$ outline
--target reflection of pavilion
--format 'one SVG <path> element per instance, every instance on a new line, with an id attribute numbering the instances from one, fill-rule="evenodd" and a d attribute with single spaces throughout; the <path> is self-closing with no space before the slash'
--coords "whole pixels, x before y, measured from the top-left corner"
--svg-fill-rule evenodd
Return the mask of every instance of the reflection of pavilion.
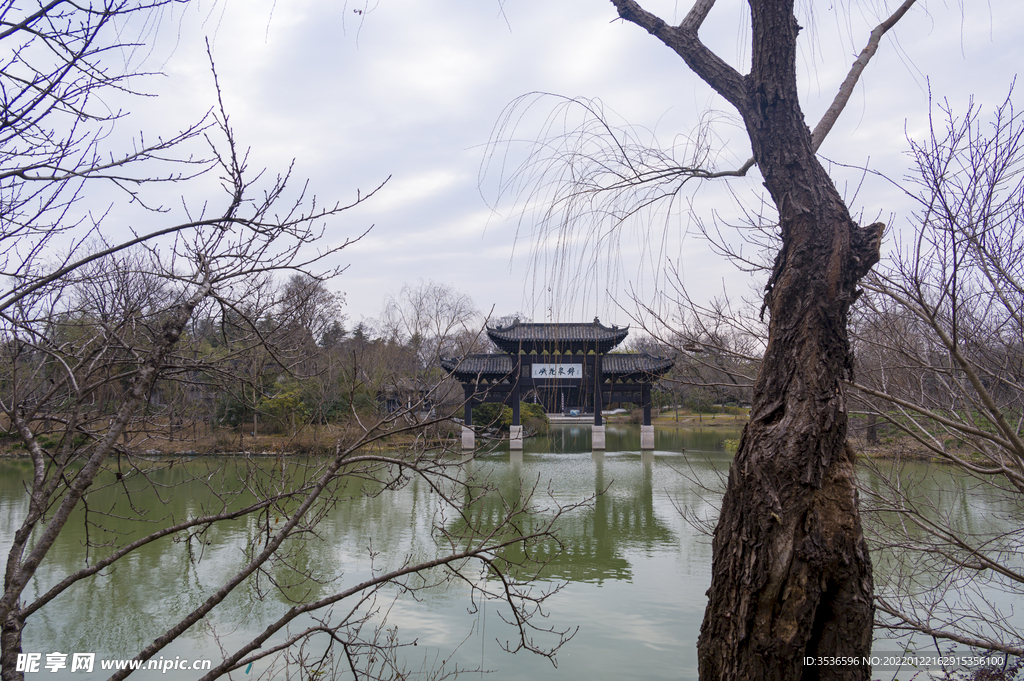
<path id="1" fill-rule="evenodd" d="M 615 402 L 634 402 L 643 407 L 642 449 L 653 449 L 654 440 L 650 406 L 650 385 L 672 367 L 672 360 L 639 353 L 609 353 L 628 335 L 628 327 L 605 327 L 595 318 L 594 323 L 540 324 L 514 322 L 506 327 L 487 328 L 487 334 L 503 353 L 474 354 L 461 359 L 443 358 L 440 364 L 463 384 L 465 392 L 465 424 L 463 432 L 463 448 L 473 448 L 472 405 L 488 402 L 509 404 L 513 411 L 511 447 L 522 449 L 522 433 L 519 404 L 523 398 L 542 404 L 548 413 L 592 413 L 594 417 L 593 449 L 604 449 L 604 429 L 601 413 L 603 406 Z"/>
<path id="2" fill-rule="evenodd" d="M 648 553 L 661 547 L 678 545 L 679 536 L 655 511 L 653 483 L 653 456 L 643 459 L 641 474 L 621 476 L 613 481 L 605 472 L 605 453 L 594 452 L 593 504 L 562 516 L 556 527 L 558 539 L 550 539 L 528 545 L 512 544 L 496 552 L 509 573 L 517 579 L 531 579 L 538 573 L 542 578 L 599 583 L 608 580 L 633 580 L 632 566 L 628 558 L 631 553 Z M 502 469 L 502 475 L 491 480 L 497 484 L 496 492 L 480 497 L 467 497 L 459 519 L 448 528 L 456 536 L 487 536 L 500 533 L 502 524 L 512 518 L 518 527 L 529 527 L 529 516 L 519 510 L 530 503 L 532 479 L 530 474 L 523 475 L 517 466 Z"/>

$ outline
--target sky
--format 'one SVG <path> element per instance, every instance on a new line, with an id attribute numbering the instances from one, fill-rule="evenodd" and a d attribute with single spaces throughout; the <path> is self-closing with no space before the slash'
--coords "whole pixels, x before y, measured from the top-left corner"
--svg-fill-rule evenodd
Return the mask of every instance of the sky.
<path id="1" fill-rule="evenodd" d="M 307 181 L 320 202 L 348 201 L 388 180 L 373 198 L 329 222 L 325 239 L 329 246 L 373 228 L 331 262 L 348 268 L 330 287 L 345 294 L 348 326 L 380 315 L 385 298 L 405 285 L 434 280 L 471 295 L 480 311 L 500 317 L 517 311 L 536 321 L 583 321 L 598 316 L 606 323 L 629 324 L 639 302 L 653 305 L 669 287 L 668 273 L 673 271 L 699 300 L 723 291 L 746 296 L 759 284 L 709 247 L 696 225 L 732 224 L 760 198 L 757 169 L 741 180 L 691 185 L 671 212 L 646 216 L 598 249 L 573 248 L 559 252 L 534 236 L 538 214 L 497 195 L 499 172 L 514 168 L 525 145 L 489 146 L 503 112 L 517 97 L 537 92 L 599 100 L 615 121 L 632 124 L 663 145 L 677 143 L 713 110 L 716 170 L 738 167 L 750 155 L 748 142 L 727 104 L 689 72 L 680 58 L 639 27 L 620 21 L 607 0 L 245 0 L 202 0 L 162 18 L 146 67 L 164 74 L 144 81 L 149 98 L 126 101 L 122 129 L 164 135 L 200 117 L 215 101 L 205 41 L 209 40 L 227 110 L 240 145 L 250 148 L 250 166 L 280 173 L 294 162 L 293 176 Z M 891 223 L 890 238 L 909 219 L 912 205 L 893 184 L 862 172 L 865 167 L 900 181 L 908 169 L 908 140 L 927 133 L 930 100 L 948 99 L 954 110 L 963 111 L 972 96 L 989 111 L 1006 97 L 1024 53 L 1020 37 L 1024 7 L 1014 0 L 959 4 L 921 1 L 884 41 L 845 112 L 820 150 L 855 215 Z M 802 105 L 812 128 L 885 9 L 883 2 L 806 1 L 800 68 Z M 720 0 L 701 33 L 705 43 L 743 72 L 750 57 L 739 2 Z M 515 140 L 535 140 L 556 99 L 540 97 L 513 132 Z M 690 3 L 652 0 L 642 4 L 668 21 L 680 19 Z M 552 265 L 568 265 L 589 274 L 553 279 Z"/>

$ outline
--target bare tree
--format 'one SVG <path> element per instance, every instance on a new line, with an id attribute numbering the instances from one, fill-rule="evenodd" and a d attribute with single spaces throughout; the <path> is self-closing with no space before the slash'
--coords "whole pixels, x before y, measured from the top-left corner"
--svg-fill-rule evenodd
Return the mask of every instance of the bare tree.
<path id="1" fill-rule="evenodd" d="M 185 390 L 208 387 L 211 376 L 231 376 L 246 349 L 260 348 L 271 363 L 286 360 L 266 318 L 277 314 L 283 328 L 312 324 L 303 304 L 281 306 L 278 298 L 261 294 L 274 273 L 295 273 L 298 284 L 327 281 L 339 271 L 324 262 L 353 241 L 326 250 L 318 242 L 330 220 L 374 194 L 358 194 L 350 204 L 321 204 L 289 184 L 290 176 L 251 171 L 219 101 L 205 121 L 157 145 L 139 144 L 126 154 L 107 146 L 115 118 L 96 103 L 101 92 L 128 91 L 138 64 L 129 59 L 117 70 L 102 58 L 106 53 L 133 54 L 160 13 L 174 2 L 95 1 L 6 7 L 0 15 L 0 41 L 11 48 L 0 69 L 4 115 L 0 137 L 0 251 L 10 286 L 0 297 L 0 409 L 3 429 L 21 439 L 31 463 L 25 503 L 5 558 L 0 613 L 0 672 L 4 681 L 23 681 L 17 664 L 25 628 L 60 595 L 155 542 L 170 543 L 202 561 L 203 534 L 220 522 L 247 517 L 263 541 L 251 543 L 237 570 L 228 570 L 195 608 L 157 623 L 157 634 L 134 658 L 142 662 L 153 657 L 254 579 L 285 595 L 289 586 L 276 580 L 275 566 L 290 566 L 301 581 L 318 579 L 311 570 L 290 562 L 295 542 L 316 541 L 316 524 L 336 501 L 344 476 L 376 480 L 382 490 L 421 476 L 436 492 L 451 518 L 488 489 L 487 482 L 468 479 L 457 462 L 419 448 L 388 456 L 364 446 L 404 427 L 382 417 L 362 423 L 325 458 L 268 479 L 251 460 L 234 480 L 199 474 L 196 481 L 208 481 L 212 500 L 155 519 L 133 502 L 138 483 L 155 495 L 172 494 L 157 474 L 175 462 L 151 462 L 137 456 L 138 439 L 168 425 L 158 412 L 160 386 L 173 382 Z M 561 509 L 553 509 L 528 532 L 517 531 L 531 501 L 524 495 L 498 523 L 438 523 L 433 532 L 441 548 L 436 557 L 407 562 L 358 584 L 338 585 L 294 604 L 249 641 L 235 642 L 205 679 L 217 678 L 260 659 L 288 654 L 319 636 L 342 667 L 369 678 L 398 677 L 393 641 L 381 636 L 361 608 L 387 583 L 413 590 L 436 579 L 467 581 L 475 597 L 502 599 L 513 608 L 519 647 L 551 656 L 568 634 L 544 626 L 537 606 L 547 594 L 511 580 L 494 556 L 512 544 L 548 541 Z M 152 181 L 184 181 L 203 171 L 217 174 L 221 196 L 184 195 L 184 221 L 156 209 L 147 218 L 167 225 L 142 235 L 77 212 L 86 187 L 109 183 L 130 202 L 147 203 L 143 190 Z M 66 571 L 57 583 L 38 585 L 39 566 L 55 561 L 53 547 L 72 521 L 89 528 L 85 564 Z M 123 493 L 124 508 L 96 509 L 89 502 L 89 493 L 101 488 Z M 144 535 L 127 540 L 109 529 L 125 517 L 150 524 Z M 484 566 L 493 579 L 481 582 L 469 570 L 472 563 Z M 205 161 L 194 163 L 192 142 L 206 143 Z M 347 602 L 346 615 L 332 616 L 332 605 Z M 166 174 L 145 172 L 149 160 Z M 113 674 L 116 680 L 133 673 L 128 667 Z M 552 633 L 545 646 L 534 634 Z M 223 344 L 207 342 L 219 330 Z M 315 614 L 312 626 L 297 618 Z"/>
<path id="2" fill-rule="evenodd" d="M 401 393 L 408 395 L 430 390 L 433 394 L 432 402 L 449 402 L 461 395 L 461 388 L 440 368 L 440 357 L 461 356 L 473 350 L 484 336 L 479 325 L 481 317 L 469 295 L 456 290 L 448 284 L 420 281 L 417 285 L 405 284 L 397 294 L 387 297 L 380 321 L 380 332 L 389 342 L 405 345 L 415 356 L 417 365 L 398 388 Z"/>
<path id="3" fill-rule="evenodd" d="M 749 403 L 764 351 L 767 331 L 755 308 L 744 302 L 735 303 L 723 294 L 704 304 L 694 301 L 676 276 L 667 280 L 671 290 L 663 292 L 657 305 L 672 312 L 666 315 L 651 304 L 636 300 L 638 308 L 633 320 L 654 340 L 675 356 L 675 366 L 663 381 L 669 383 L 681 404 L 691 392 L 698 391 L 709 396 L 717 403 Z"/>
<path id="4" fill-rule="evenodd" d="M 1020 431 L 1024 418 L 1024 233 L 1024 127 L 1010 97 L 987 117 L 973 101 L 962 116 L 956 116 L 946 102 L 937 107 L 928 139 L 911 143 L 915 166 L 909 193 L 919 205 L 910 230 L 900 240 L 891 264 L 869 277 L 856 326 L 858 373 L 855 395 L 858 407 L 915 451 L 953 464 L 973 490 L 1016 510 L 1024 493 L 1024 443 Z M 992 517 L 990 526 L 963 523 L 941 502 L 898 484 L 899 461 L 874 466 L 885 487 L 866 491 L 878 522 L 871 535 L 876 543 L 898 553 L 877 594 L 885 624 L 983 648 L 1023 654 L 1024 632 L 1014 625 L 1009 605 L 1024 592 L 1024 577 L 1017 558 L 1023 534 L 1014 510 L 1009 517 Z M 935 586 L 925 590 L 919 583 L 930 574 Z"/>
<path id="5" fill-rule="evenodd" d="M 282 286 L 274 287 L 276 300 L 273 309 L 262 317 L 260 333 L 247 354 L 254 360 L 261 358 L 271 362 L 272 370 L 268 371 L 266 361 L 253 363 L 255 370 L 249 376 L 254 399 L 250 405 L 253 413 L 255 434 L 258 415 L 268 417 L 279 426 L 287 424 L 294 437 L 300 426 L 310 419 L 320 424 L 326 420 L 325 409 L 330 409 L 332 392 L 338 377 L 336 357 L 325 344 L 332 334 L 338 335 L 344 316 L 341 311 L 345 297 L 329 290 L 325 281 L 305 274 L 294 274 Z M 268 354 L 258 349 L 272 346 L 273 352 Z M 255 399 L 258 393 L 263 399 Z"/>
<path id="6" fill-rule="evenodd" d="M 686 182 L 743 175 L 756 165 L 776 211 L 780 242 L 762 305 L 770 315 L 767 347 L 754 388 L 751 416 L 733 464 L 715 537 L 711 589 L 698 649 L 702 679 L 802 679 L 806 655 L 860 658 L 870 652 L 874 608 L 871 565 L 860 522 L 852 453 L 847 444 L 847 381 L 852 375 L 852 355 L 846 326 L 859 281 L 878 260 L 883 224 L 860 227 L 853 218 L 815 152 L 845 106 L 865 66 L 877 51 L 881 39 L 915 3 L 908 0 L 877 25 L 821 121 L 812 133 L 801 110 L 796 73 L 799 22 L 793 1 L 749 0 L 750 69 L 744 74 L 706 47 L 698 34 L 715 0 L 696 0 L 681 22 L 673 26 L 630 0 L 612 0 L 621 18 L 646 30 L 682 58 L 689 68 L 738 112 L 751 146 L 752 158 L 734 171 L 716 169 L 712 128 L 701 126 L 689 145 L 658 152 L 628 128 L 610 125 L 593 102 L 583 101 L 593 123 L 539 140 L 515 175 L 499 184 L 505 193 L 543 201 L 542 232 L 560 243 L 571 243 L 567 229 L 596 245 L 614 244 L 614 231 L 633 218 L 673 204 Z M 867 679 L 868 665 L 820 670 L 829 677 Z M 521 120 L 515 104 L 497 125 L 495 143 Z M 565 119 L 557 114 L 546 119 L 558 123 Z"/>
<path id="7" fill-rule="evenodd" d="M 50 2 L 6 7 L 0 19 L 0 39 L 7 55 L 0 64 L 0 105 L 4 114 L 0 127 L 0 246 L 4 273 L 20 282 L 0 299 L 4 309 L 46 282 L 64 275 L 70 269 L 57 267 L 39 273 L 40 256 L 63 235 L 75 234 L 69 244 L 81 243 L 84 232 L 100 238 L 90 213 L 75 209 L 89 187 L 97 190 L 102 186 L 121 193 L 125 200 L 161 211 L 141 190 L 150 185 L 186 181 L 212 168 L 213 158 L 197 154 L 195 145 L 214 122 L 208 117 L 176 134 L 160 136 L 154 144 L 141 138 L 125 150 L 103 147 L 114 125 L 126 112 L 110 110 L 102 98 L 106 95 L 135 93 L 146 51 L 145 40 L 153 23 L 131 20 L 138 13 L 156 19 L 184 3 L 180 0 L 95 0 L 83 3 Z M 123 249 L 148 237 L 188 228 L 186 224 L 175 224 L 148 235 L 139 235 L 114 246 Z M 73 269 L 79 251 L 62 245 L 59 249 L 69 254 L 64 264 Z M 97 246 L 90 255 L 99 259 L 107 249 Z M 115 52 L 123 58 L 120 65 L 107 57 Z"/>
<path id="8" fill-rule="evenodd" d="M 1024 162 L 1021 120 L 1009 97 L 989 117 L 974 102 L 958 117 L 946 102 L 936 107 L 929 138 L 911 142 L 912 173 L 899 184 L 920 207 L 884 266 L 861 281 L 865 291 L 852 312 L 851 337 L 856 359 L 857 380 L 849 384 L 852 408 L 859 420 L 858 444 L 883 456 L 859 460 L 871 472 L 859 489 L 866 504 L 866 533 L 872 550 L 882 556 L 885 568 L 876 572 L 876 624 L 897 633 L 920 632 L 940 640 L 1019 655 L 1024 634 L 1014 623 L 1010 605 L 1021 595 L 1021 575 L 1018 565 L 1021 456 L 1017 446 L 1024 408 L 1020 301 L 1024 299 L 1020 226 L 1024 192 L 1019 170 Z M 755 308 L 719 300 L 701 306 L 678 287 L 668 306 L 679 313 L 667 319 L 648 306 L 636 320 L 678 352 L 679 381 L 712 390 L 719 388 L 713 369 L 725 358 L 743 369 L 731 377 L 744 384 L 754 383 L 749 369 L 759 367 L 765 335 Z M 945 462 L 922 480 L 906 475 L 905 467 L 923 458 Z M 956 509 L 984 502 L 986 518 L 966 518 Z M 948 487 L 937 487 L 928 477 L 948 477 Z"/>
<path id="9" fill-rule="evenodd" d="M 301 336 L 304 344 L 322 345 L 325 337 L 335 324 L 341 324 L 345 317 L 341 311 L 344 304 L 344 296 L 330 291 L 324 282 L 308 275 L 292 275 L 281 289 L 278 316 L 289 324 L 287 330 Z"/>
<path id="10" fill-rule="evenodd" d="M 128 443 L 147 420 L 146 409 L 158 380 L 197 369 L 197 358 L 179 355 L 181 335 L 197 309 L 209 302 L 238 311 L 260 274 L 286 268 L 307 269 L 323 259 L 321 254 L 306 256 L 304 250 L 321 236 L 314 224 L 347 208 L 341 205 L 305 213 L 298 204 L 282 218 L 270 214 L 286 187 L 286 178 L 279 178 L 260 201 L 249 194 L 255 190 L 234 150 L 229 127 L 221 127 L 227 142 L 220 156 L 227 191 L 225 212 L 208 226 L 196 226 L 165 244 L 138 246 L 125 257 L 91 260 L 57 278 L 45 274 L 2 313 L 8 375 L 0 407 L 28 450 L 36 471 L 29 487 L 30 509 L 18 528 L 6 561 L 5 588 L 0 604 L 3 627 L 3 678 L 20 678 L 14 670 L 23 628 L 28 617 L 73 583 L 94 575 L 102 566 L 84 568 L 40 598 L 24 604 L 23 592 L 83 497 L 116 454 L 119 476 L 138 469 Z M 178 634 L 171 632 L 154 651 Z M 127 546 L 116 557 L 136 547 Z"/>
<path id="11" fill-rule="evenodd" d="M 480 317 L 471 297 L 455 290 L 449 285 L 432 281 L 422 282 L 416 285 L 405 284 L 397 294 L 387 297 L 381 322 L 383 334 L 400 342 L 408 343 L 416 352 L 424 368 L 435 367 L 439 357 L 445 354 L 454 338 L 462 332 L 479 330 L 474 328 Z"/>

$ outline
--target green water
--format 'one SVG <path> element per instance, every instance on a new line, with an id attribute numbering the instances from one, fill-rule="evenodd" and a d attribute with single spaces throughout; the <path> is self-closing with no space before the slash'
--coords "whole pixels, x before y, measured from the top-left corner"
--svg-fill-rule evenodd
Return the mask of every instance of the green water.
<path id="1" fill-rule="evenodd" d="M 737 430 L 657 430 L 657 451 L 640 453 L 638 426 L 608 426 L 606 453 L 591 453 L 588 426 L 556 426 L 549 438 L 528 440 L 521 455 L 500 445 L 458 468 L 463 479 L 491 480 L 497 491 L 484 499 L 466 500 L 462 509 L 469 523 L 484 528 L 498 524 L 508 506 L 532 493 L 542 518 L 556 506 L 591 500 L 562 518 L 557 527 L 563 550 L 542 543 L 534 557 L 546 561 L 538 587 L 563 587 L 545 603 L 545 626 L 579 631 L 557 654 L 557 669 L 544 657 L 501 650 L 516 630 L 502 621 L 509 608 L 493 601 L 474 607 L 467 582 L 449 581 L 411 597 L 393 589 L 381 591 L 374 606 L 403 641 L 417 644 L 402 651 L 403 663 L 413 672 L 452 667 L 492 669 L 491 679 L 696 679 L 695 646 L 710 576 L 710 538 L 680 514 L 682 508 L 697 520 L 714 518 L 717 490 L 731 460 L 721 441 L 738 437 Z M 159 654 L 165 657 L 221 659 L 221 649 L 232 651 L 296 602 L 307 602 L 367 579 L 374 569 L 393 569 L 408 560 L 426 560 L 437 554 L 440 536 L 434 526 L 456 535 L 465 523 L 438 503 L 438 488 L 414 477 L 407 484 L 381 492 L 378 483 L 352 479 L 335 491 L 340 501 L 325 509 L 315 535 L 285 546 L 284 558 L 258 579 L 251 579 L 209 617 Z M 25 632 L 25 652 L 95 652 L 98 659 L 129 658 L 206 597 L 265 540 L 257 517 L 225 522 L 186 543 L 181 536 L 145 546 L 91 580 L 76 585 L 31 617 Z M 317 462 L 220 458 L 163 464 L 149 475 L 155 488 L 132 476 L 89 493 L 90 516 L 78 514 L 42 565 L 23 600 L 29 601 L 106 550 L 102 544 L 124 543 L 173 519 L 252 501 L 251 488 L 270 489 L 284 482 L 315 477 Z M 31 474 L 27 461 L 0 460 L 0 541 L 5 549 L 26 508 L 23 481 Z M 249 673 L 235 672 L 233 678 L 287 678 L 280 661 L 255 663 Z M 43 672 L 35 678 L 106 678 L 98 669 L 93 673 Z M 131 678 L 196 678 L 197 673 L 142 671 Z M 312 659 L 323 653 L 323 643 L 314 640 L 302 651 Z M 485 579 L 475 567 L 467 572 L 470 581 Z M 500 557 L 514 560 L 523 556 L 511 549 Z M 444 573 L 434 572 L 430 577 L 444 582 Z M 542 647 L 555 639 L 539 635 Z M 972 503 L 957 512 L 972 514 Z"/>

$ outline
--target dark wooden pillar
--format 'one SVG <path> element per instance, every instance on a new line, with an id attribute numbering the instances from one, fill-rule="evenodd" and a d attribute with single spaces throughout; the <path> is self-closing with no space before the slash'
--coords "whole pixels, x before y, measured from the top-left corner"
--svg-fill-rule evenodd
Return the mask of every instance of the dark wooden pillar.
<path id="1" fill-rule="evenodd" d="M 511 394 L 513 418 L 512 425 L 517 426 L 521 426 L 520 403 L 521 399 L 520 390 L 522 364 L 521 355 L 516 355 L 514 373 L 514 382 L 512 388 Z"/>
<path id="2" fill-rule="evenodd" d="M 655 446 L 655 441 L 654 430 L 651 419 L 651 387 L 650 383 L 645 381 L 640 385 L 640 398 L 643 411 L 643 422 L 641 426 L 641 450 L 654 450 Z"/>
<path id="3" fill-rule="evenodd" d="M 603 425 L 601 412 L 603 407 L 602 400 L 602 386 L 603 380 L 602 353 L 595 353 L 594 372 L 594 425 L 599 426 Z"/>
<path id="4" fill-rule="evenodd" d="M 472 385 L 464 384 L 465 399 L 464 408 L 464 426 L 472 426 L 472 408 L 474 389 Z"/>
<path id="5" fill-rule="evenodd" d="M 513 384 L 510 393 L 510 398 L 512 401 L 513 420 L 510 429 L 510 452 L 514 453 L 519 452 L 523 449 L 524 435 L 521 424 L 520 407 L 520 403 L 521 399 L 520 390 L 522 366 L 522 352 L 521 351 L 515 355 L 513 375 Z"/>

